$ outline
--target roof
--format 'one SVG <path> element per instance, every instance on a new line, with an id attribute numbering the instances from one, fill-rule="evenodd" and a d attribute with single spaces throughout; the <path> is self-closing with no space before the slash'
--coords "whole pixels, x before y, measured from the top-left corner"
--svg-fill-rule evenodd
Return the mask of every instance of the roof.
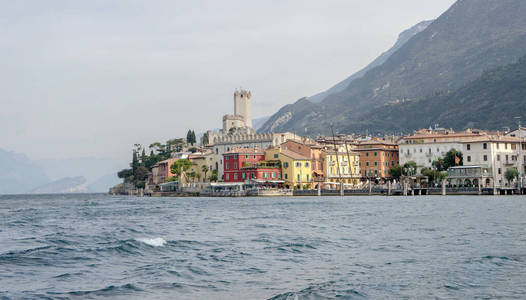
<path id="1" fill-rule="evenodd" d="M 284 149 L 281 149 L 280 153 L 286 156 L 296 160 L 311 160 L 311 158 L 309 157 L 307 157 L 292 151 Z"/>
<path id="2" fill-rule="evenodd" d="M 507 136 L 487 135 L 481 135 L 483 136 L 475 137 L 468 141 L 461 141 L 465 143 L 480 142 L 511 142 L 511 143 L 515 142 L 519 143 L 519 138 L 517 137 Z"/>
<path id="3" fill-rule="evenodd" d="M 253 148 L 235 148 L 223 154 L 257 154 L 264 155 L 264 151 L 263 149 Z"/>

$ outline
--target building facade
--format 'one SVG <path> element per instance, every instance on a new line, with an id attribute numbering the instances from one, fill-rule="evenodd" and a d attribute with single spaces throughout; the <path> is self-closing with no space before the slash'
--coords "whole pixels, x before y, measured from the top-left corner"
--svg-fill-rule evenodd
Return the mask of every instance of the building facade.
<path id="1" fill-rule="evenodd" d="M 468 140 L 463 143 L 461 150 L 463 154 L 463 166 L 479 166 L 481 169 L 481 173 L 484 179 L 482 183 L 482 187 L 503 187 L 511 185 L 505 178 L 505 173 L 508 168 L 513 168 L 517 170 L 524 169 L 524 165 L 520 159 L 520 145 L 518 137 L 491 135 L 486 135 Z"/>
<path id="2" fill-rule="evenodd" d="M 390 168 L 399 162 L 399 155 L 398 146 L 394 140 L 390 139 L 371 139 L 371 140 L 359 142 L 355 150 L 353 150 L 360 154 L 360 162 L 361 176 L 365 178 L 369 178 L 373 177 L 377 179 L 387 180 L 391 179 Z"/>
<path id="3" fill-rule="evenodd" d="M 323 153 L 324 171 L 326 183 L 337 183 L 342 182 L 345 184 L 358 185 L 360 181 L 360 154 L 353 151 L 337 151 L 325 150 Z"/>
<path id="4" fill-rule="evenodd" d="M 298 188 L 300 189 L 313 187 L 313 182 L 311 164 L 311 158 L 282 148 L 279 146 L 265 151 L 265 161 L 280 161 L 281 165 L 282 181 L 283 179 L 285 188 Z"/>
<path id="5" fill-rule="evenodd" d="M 461 150 L 465 141 L 468 141 L 473 138 L 482 136 L 482 132 L 474 130 L 468 130 L 461 132 L 455 132 L 451 130 L 441 129 L 422 129 L 412 135 L 403 137 L 398 141 L 399 155 L 399 162 L 402 166 L 410 161 L 414 161 L 417 165 L 418 173 L 423 167 L 432 168 L 432 162 L 445 156 L 446 153 L 452 149 Z"/>
<path id="6" fill-rule="evenodd" d="M 265 154 L 263 150 L 253 148 L 251 149 L 242 148 L 238 148 L 227 152 L 223 154 L 224 168 L 224 182 L 243 182 L 247 180 L 252 178 L 252 171 L 250 172 L 244 169 L 252 168 L 251 169 L 257 168 L 259 162 L 265 160 Z"/>

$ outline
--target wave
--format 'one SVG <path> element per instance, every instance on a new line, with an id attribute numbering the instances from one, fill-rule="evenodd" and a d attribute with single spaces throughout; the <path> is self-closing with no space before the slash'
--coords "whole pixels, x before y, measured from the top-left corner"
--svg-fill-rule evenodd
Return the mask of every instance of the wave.
<path id="1" fill-rule="evenodd" d="M 155 237 L 157 238 L 139 238 L 135 240 L 142 242 L 151 246 L 158 247 L 164 246 L 167 242 L 166 240 L 160 237 Z"/>

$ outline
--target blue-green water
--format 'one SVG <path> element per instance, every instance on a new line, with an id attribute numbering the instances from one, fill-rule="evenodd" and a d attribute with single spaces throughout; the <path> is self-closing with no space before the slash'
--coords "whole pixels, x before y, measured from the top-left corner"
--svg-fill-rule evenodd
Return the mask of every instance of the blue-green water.
<path id="1" fill-rule="evenodd" d="M 278 299 L 421 298 L 524 298 L 526 294 L 526 196 L 377 197 L 227 198 L 152 198 L 112 197 L 100 195 L 55 195 L 51 196 L 0 196 L 0 299 L 36 298 L 79 299 L 104 297 L 134 299 L 154 298 L 169 299 Z"/>

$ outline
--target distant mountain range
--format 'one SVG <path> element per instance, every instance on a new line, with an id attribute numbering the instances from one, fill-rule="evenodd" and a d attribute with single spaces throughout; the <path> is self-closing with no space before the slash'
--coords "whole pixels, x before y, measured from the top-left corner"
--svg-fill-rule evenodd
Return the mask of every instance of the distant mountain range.
<path id="1" fill-rule="evenodd" d="M 275 114 L 260 128 L 260 132 L 294 131 L 306 135 L 328 134 L 332 123 L 338 132 L 398 130 L 405 131 L 429 126 L 438 121 L 443 126 L 461 129 L 467 126 L 476 125 L 481 128 L 496 129 L 502 126 L 504 120 L 511 120 L 516 113 L 505 109 L 500 94 L 491 99 L 475 99 L 474 86 L 468 87 L 469 82 L 485 79 L 480 78 L 485 71 L 492 70 L 499 72 L 496 68 L 517 62 L 526 52 L 526 1 L 506 0 L 460 0 L 437 19 L 430 24 L 423 24 L 424 29 L 415 34 L 391 52 L 387 52 L 377 65 L 354 77 L 345 88 L 324 96 L 320 103 L 315 103 L 320 99 L 315 97 L 314 101 L 304 98 L 282 108 Z M 423 103 L 432 99 L 436 109 L 443 109 L 445 104 L 455 106 L 457 110 L 466 108 L 461 104 L 460 95 L 466 99 L 473 99 L 469 105 L 491 107 L 500 113 L 494 113 L 470 108 L 471 117 L 477 122 L 466 122 L 456 119 L 460 114 L 441 114 L 439 118 L 427 110 L 415 111 L 413 106 L 406 103 L 416 102 Z M 388 111 L 392 112 L 397 111 L 399 117 L 407 114 L 411 122 L 386 122 Z M 522 100 L 510 97 L 506 105 L 518 107 Z M 503 83 L 491 82 L 503 86 L 514 86 Z M 468 91 L 474 94 L 467 95 Z"/>
<path id="2" fill-rule="evenodd" d="M 33 161 L 25 155 L 6 150 L 0 149 L 0 194 L 46 193 L 87 192 L 106 192 L 112 186 L 116 184 L 120 181 L 116 175 L 116 171 L 120 168 L 110 159 L 86 158 L 75 158 L 56 160 L 47 160 Z"/>

